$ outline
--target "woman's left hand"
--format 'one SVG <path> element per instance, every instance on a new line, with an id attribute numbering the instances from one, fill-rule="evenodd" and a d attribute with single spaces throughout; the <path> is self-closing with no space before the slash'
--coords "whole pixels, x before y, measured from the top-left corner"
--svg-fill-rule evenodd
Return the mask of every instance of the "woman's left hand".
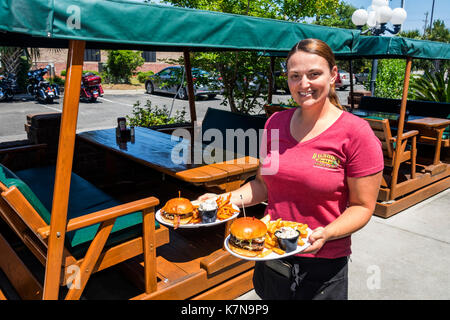
<path id="1" fill-rule="evenodd" d="M 312 233 L 309 237 L 308 240 L 311 244 L 308 248 L 301 252 L 302 254 L 307 253 L 311 253 L 313 254 L 318 252 L 322 247 L 328 239 L 328 236 L 325 228 L 323 227 L 319 227 L 315 229 L 314 229 Z"/>

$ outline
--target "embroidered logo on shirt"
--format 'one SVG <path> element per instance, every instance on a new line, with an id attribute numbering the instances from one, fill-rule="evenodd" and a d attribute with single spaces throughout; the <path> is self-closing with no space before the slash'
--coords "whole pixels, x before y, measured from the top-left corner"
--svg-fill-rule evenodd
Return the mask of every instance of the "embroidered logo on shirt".
<path id="1" fill-rule="evenodd" d="M 314 161 L 314 162 L 313 166 L 322 168 L 331 169 L 338 169 L 340 165 L 340 159 L 339 159 L 332 155 L 323 153 L 323 154 L 314 153 L 312 157 Z"/>

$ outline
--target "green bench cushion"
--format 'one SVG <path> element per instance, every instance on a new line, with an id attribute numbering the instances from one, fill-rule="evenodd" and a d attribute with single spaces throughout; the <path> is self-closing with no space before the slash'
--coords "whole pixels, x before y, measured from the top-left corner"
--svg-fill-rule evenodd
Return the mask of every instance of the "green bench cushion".
<path id="1" fill-rule="evenodd" d="M 50 214 L 52 205 L 55 174 L 55 167 L 51 166 L 27 169 L 18 171 L 14 174 L 3 165 L 0 171 L 0 180 L 3 172 L 3 175 L 7 177 L 7 186 L 16 185 L 22 193 L 42 217 L 46 223 L 50 224 Z M 120 205 L 121 203 L 94 186 L 89 182 L 72 172 L 68 208 L 67 220 L 90 213 Z M 142 234 L 142 212 L 136 212 L 117 218 L 106 246 L 108 247 L 135 237 Z M 66 244 L 68 248 L 74 256 L 81 256 L 85 251 L 97 232 L 99 224 L 95 224 L 81 229 L 66 233 Z M 155 228 L 159 227 L 158 221 Z"/>

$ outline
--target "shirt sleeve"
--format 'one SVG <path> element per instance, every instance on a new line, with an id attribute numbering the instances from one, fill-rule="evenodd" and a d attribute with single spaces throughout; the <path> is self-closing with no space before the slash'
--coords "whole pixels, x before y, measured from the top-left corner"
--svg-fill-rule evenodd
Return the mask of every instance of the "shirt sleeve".
<path id="1" fill-rule="evenodd" d="M 346 164 L 346 173 L 348 177 L 361 177 L 370 175 L 382 171 L 384 168 L 384 162 L 381 142 L 375 135 L 369 124 L 365 121 L 363 121 L 359 129 L 353 132 L 351 142 L 349 145 L 348 160 Z"/>

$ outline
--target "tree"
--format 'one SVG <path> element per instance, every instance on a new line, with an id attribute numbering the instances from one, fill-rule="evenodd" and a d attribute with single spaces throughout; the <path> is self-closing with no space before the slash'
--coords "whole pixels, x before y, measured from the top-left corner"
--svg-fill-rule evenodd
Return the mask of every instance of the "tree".
<path id="1" fill-rule="evenodd" d="M 264 86 L 253 86 L 250 82 L 255 80 L 261 84 L 266 84 L 269 71 L 269 58 L 261 56 L 254 52 L 212 52 L 207 53 L 197 53 L 191 54 L 193 66 L 200 67 L 211 72 L 218 71 L 222 77 L 224 85 L 224 100 L 222 104 L 229 106 L 232 112 L 250 113 L 262 105 L 258 99 L 262 93 L 266 100 Z M 318 14 L 329 14 L 337 8 L 339 0 L 304 0 L 300 2 L 296 0 L 210 0 L 165 0 L 165 2 L 176 6 L 244 15 L 301 22 L 306 17 L 313 17 Z"/>
<path id="2" fill-rule="evenodd" d="M 132 75 L 136 68 L 144 64 L 144 60 L 141 55 L 141 51 L 125 50 L 108 50 L 108 56 L 106 64 L 106 69 L 107 77 L 111 81 L 115 83 L 129 83 Z"/>

